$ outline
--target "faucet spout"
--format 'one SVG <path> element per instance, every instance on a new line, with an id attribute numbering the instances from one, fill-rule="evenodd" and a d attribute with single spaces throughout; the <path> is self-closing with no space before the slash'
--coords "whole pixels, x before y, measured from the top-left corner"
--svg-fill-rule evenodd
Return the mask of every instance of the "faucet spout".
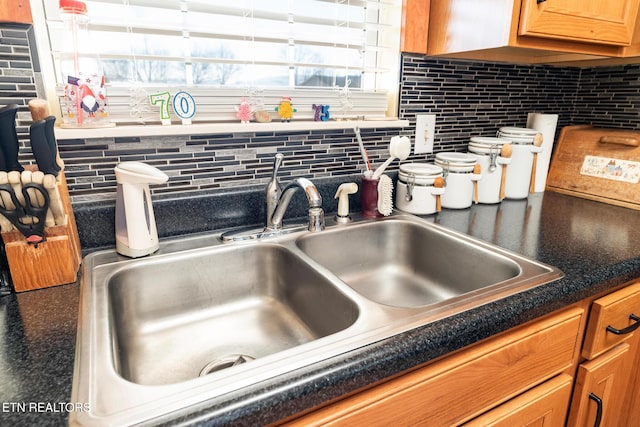
<path id="1" fill-rule="evenodd" d="M 300 187 L 305 192 L 309 205 L 309 231 L 320 231 L 324 229 L 324 213 L 322 207 L 322 197 L 314 184 L 309 180 L 305 178 L 297 178 L 284 187 L 272 215 L 268 220 L 265 229 L 269 231 L 281 230 L 284 215 L 296 190 Z"/>

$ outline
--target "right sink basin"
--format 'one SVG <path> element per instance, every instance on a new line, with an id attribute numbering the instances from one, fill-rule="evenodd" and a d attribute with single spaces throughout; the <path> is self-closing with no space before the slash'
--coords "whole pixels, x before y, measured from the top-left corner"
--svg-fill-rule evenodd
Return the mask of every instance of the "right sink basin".
<path id="1" fill-rule="evenodd" d="M 514 257 L 452 233 L 446 232 L 439 228 L 400 219 L 390 219 L 335 228 L 322 233 L 308 234 L 298 239 L 295 243 L 305 254 L 340 278 L 344 282 L 363 296 L 378 303 L 403 308 L 427 306 L 489 287 L 512 284 L 526 272 L 526 276 L 550 272 L 549 267 Z"/>

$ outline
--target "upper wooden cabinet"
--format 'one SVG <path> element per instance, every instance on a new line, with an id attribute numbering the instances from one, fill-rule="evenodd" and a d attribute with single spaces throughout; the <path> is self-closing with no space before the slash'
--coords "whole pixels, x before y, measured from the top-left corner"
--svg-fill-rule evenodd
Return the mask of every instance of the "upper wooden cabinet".
<path id="1" fill-rule="evenodd" d="M 0 0 L 0 22 L 32 24 L 32 18 L 29 0 Z"/>
<path id="2" fill-rule="evenodd" d="M 428 3 L 423 14 L 424 23 L 428 20 L 427 48 L 422 52 L 429 55 L 471 59 L 532 63 L 564 63 L 607 58 L 622 58 L 634 52 L 633 47 L 640 42 L 636 29 L 640 0 L 585 1 L 581 0 L 525 0 L 487 0 L 479 1 L 457 0 L 442 0 L 432 1 L 424 0 Z M 421 41 L 411 44 L 412 32 L 411 22 L 418 20 L 415 9 L 410 13 L 411 19 L 405 22 L 403 46 L 420 46 Z M 412 6 L 412 0 L 405 0 L 405 10 Z"/>
<path id="3" fill-rule="evenodd" d="M 540 2 L 536 0 L 522 0 L 518 36 L 531 36 L 618 46 L 628 46 L 631 42 L 638 9 L 639 0 L 619 0 L 597 1 L 571 0 L 547 0 Z"/>
<path id="4" fill-rule="evenodd" d="M 402 52 L 422 53 L 427 53 L 427 42 L 429 19 L 430 0 L 403 0 L 402 16 L 401 49 Z"/>

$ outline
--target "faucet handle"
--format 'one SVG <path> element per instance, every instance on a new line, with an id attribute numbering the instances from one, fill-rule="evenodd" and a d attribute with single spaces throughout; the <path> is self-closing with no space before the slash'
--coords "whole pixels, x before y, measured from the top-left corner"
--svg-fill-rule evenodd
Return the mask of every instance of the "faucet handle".
<path id="1" fill-rule="evenodd" d="M 273 165 L 272 178 L 273 181 L 277 180 L 277 175 L 280 167 L 281 167 L 284 157 L 285 156 L 281 153 L 277 153 L 275 156 Z"/>

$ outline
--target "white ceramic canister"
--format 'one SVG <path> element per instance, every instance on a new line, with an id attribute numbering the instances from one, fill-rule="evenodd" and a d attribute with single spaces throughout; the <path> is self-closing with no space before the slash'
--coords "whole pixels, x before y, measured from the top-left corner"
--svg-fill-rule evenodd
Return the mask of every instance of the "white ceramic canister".
<path id="1" fill-rule="evenodd" d="M 533 144 L 535 136 L 538 132 L 533 129 L 513 127 L 502 127 L 498 132 L 498 137 L 507 139 L 512 142 L 512 152 L 511 161 L 507 169 L 505 188 L 505 198 L 510 199 L 523 199 L 528 197 L 531 180 L 533 161 L 533 152 L 542 152 L 542 148 Z"/>
<path id="2" fill-rule="evenodd" d="M 456 209 L 462 209 L 470 207 L 473 203 L 474 181 L 481 179 L 482 175 L 473 173 L 473 169 L 477 162 L 475 156 L 467 153 L 457 153 L 444 152 L 436 154 L 435 164 L 443 168 L 443 177 L 445 181 L 445 192 L 441 197 L 441 203 L 443 208 Z"/>
<path id="3" fill-rule="evenodd" d="M 396 193 L 396 208 L 402 211 L 414 214 L 422 215 L 431 214 L 436 212 L 436 196 L 444 194 L 445 188 L 434 188 L 434 182 L 437 177 L 442 177 L 442 168 L 433 164 L 423 163 L 407 163 L 401 165 L 399 169 Z"/>
<path id="4" fill-rule="evenodd" d="M 500 156 L 502 146 L 507 143 L 511 143 L 511 141 L 503 138 L 489 137 L 471 137 L 468 148 L 470 154 L 476 157 L 476 162 L 481 165 L 482 177 L 478 182 L 478 202 L 485 204 L 494 204 L 501 202 L 500 193 L 500 189 L 503 170 L 503 166 L 511 162 L 510 158 Z"/>

